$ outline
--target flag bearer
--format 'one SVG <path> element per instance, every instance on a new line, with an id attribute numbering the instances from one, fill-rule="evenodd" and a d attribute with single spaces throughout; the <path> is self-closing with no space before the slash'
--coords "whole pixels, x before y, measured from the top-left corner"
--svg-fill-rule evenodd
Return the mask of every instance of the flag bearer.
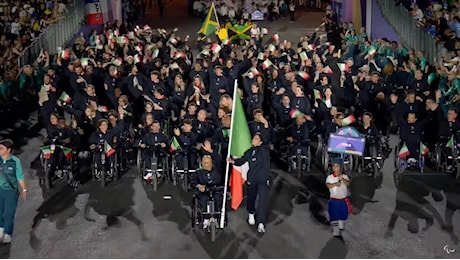
<path id="1" fill-rule="evenodd" d="M 332 169 L 333 173 L 328 176 L 326 180 L 326 185 L 330 192 L 330 197 L 328 210 L 331 224 L 333 231 L 333 235 L 338 237 L 341 236 L 341 231 L 344 230 L 344 225 L 349 213 L 351 213 L 351 206 L 349 201 L 347 197 L 349 182 L 348 176 L 342 173 L 342 164 L 343 160 L 340 158 L 336 158 L 333 160 Z"/>
<path id="2" fill-rule="evenodd" d="M 228 162 L 234 164 L 237 166 L 241 166 L 247 162 L 249 165 L 249 169 L 247 173 L 247 182 L 248 186 L 247 193 L 247 208 L 249 215 L 248 221 L 249 225 L 253 225 L 258 224 L 258 232 L 263 233 L 265 232 L 265 225 L 267 216 L 267 212 L 269 189 L 270 181 L 269 183 L 270 167 L 269 151 L 268 147 L 263 145 L 263 138 L 261 134 L 257 132 L 252 139 L 252 147 L 244 153 L 243 157 L 234 160 L 229 158 Z M 255 203 L 258 195 L 259 197 L 257 209 Z"/>

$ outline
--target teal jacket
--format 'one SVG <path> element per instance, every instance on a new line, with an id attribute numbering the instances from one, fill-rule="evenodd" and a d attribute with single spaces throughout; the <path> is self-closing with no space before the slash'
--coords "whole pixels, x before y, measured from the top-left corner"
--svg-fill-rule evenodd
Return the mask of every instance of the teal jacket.
<path id="1" fill-rule="evenodd" d="M 4 159 L 0 158 L 0 169 L 4 174 L 0 174 L 0 190 L 13 190 L 13 189 L 6 179 L 5 179 L 4 173 L 5 174 L 7 175 L 15 190 L 19 189 L 18 188 L 18 181 L 24 180 L 24 177 L 22 167 L 20 160 L 20 159 L 15 156 L 11 155 L 7 160 L 2 160 Z"/>

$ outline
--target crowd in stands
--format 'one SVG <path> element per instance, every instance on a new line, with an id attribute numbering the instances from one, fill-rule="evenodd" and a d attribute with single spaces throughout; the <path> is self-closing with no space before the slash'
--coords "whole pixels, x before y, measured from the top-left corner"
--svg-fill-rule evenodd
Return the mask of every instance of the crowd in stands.
<path id="1" fill-rule="evenodd" d="M 409 10 L 410 14 L 416 21 L 419 27 L 424 29 L 439 41 L 444 42 L 444 46 L 450 51 L 458 49 L 458 40 L 460 37 L 460 1 L 444 0 L 419 0 L 415 1 L 405 0 L 395 0 L 397 5 L 402 5 Z"/>

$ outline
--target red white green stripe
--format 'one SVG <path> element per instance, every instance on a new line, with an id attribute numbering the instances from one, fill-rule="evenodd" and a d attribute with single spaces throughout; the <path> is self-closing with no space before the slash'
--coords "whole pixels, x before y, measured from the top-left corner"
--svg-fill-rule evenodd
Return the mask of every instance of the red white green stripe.
<path id="1" fill-rule="evenodd" d="M 410 153 L 405 143 L 404 143 L 402 147 L 399 152 L 399 158 L 403 159 L 410 155 Z"/>
<path id="2" fill-rule="evenodd" d="M 169 150 L 171 152 L 173 152 L 179 149 L 180 147 L 180 145 L 176 138 L 177 137 L 173 137 L 171 141 L 171 144 Z"/>
<path id="3" fill-rule="evenodd" d="M 104 151 L 107 157 L 109 157 L 115 153 L 115 149 L 111 147 L 109 143 L 106 141 L 105 140 L 104 147 Z"/>

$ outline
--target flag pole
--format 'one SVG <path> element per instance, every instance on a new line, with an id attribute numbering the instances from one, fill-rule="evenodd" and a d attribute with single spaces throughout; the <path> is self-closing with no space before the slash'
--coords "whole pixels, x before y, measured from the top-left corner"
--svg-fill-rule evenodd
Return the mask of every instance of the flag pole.
<path id="1" fill-rule="evenodd" d="M 229 176 L 230 164 L 227 160 L 226 163 L 225 181 L 223 199 L 221 214 L 220 223 L 220 227 L 224 229 L 224 225 L 226 208 L 227 195 L 228 187 Z M 234 86 L 234 91 L 233 95 L 231 120 L 229 138 L 229 143 L 228 148 L 227 159 L 230 158 L 231 147 L 232 141 L 233 130 L 234 116 L 235 100 L 236 102 L 238 88 L 237 85 L 237 79 L 235 79 Z"/>
<path id="2" fill-rule="evenodd" d="M 220 28 L 220 24 L 218 18 L 215 3 L 214 5 L 214 0 L 212 3 L 213 8 L 217 23 L 218 23 L 219 28 Z"/>

